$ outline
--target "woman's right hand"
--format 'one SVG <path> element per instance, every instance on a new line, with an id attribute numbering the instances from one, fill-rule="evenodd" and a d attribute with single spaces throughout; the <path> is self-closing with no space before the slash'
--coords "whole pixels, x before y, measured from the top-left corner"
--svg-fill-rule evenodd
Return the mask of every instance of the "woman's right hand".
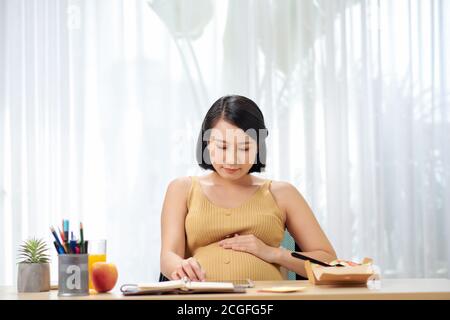
<path id="1" fill-rule="evenodd" d="M 185 277 L 189 278 L 192 281 L 205 281 L 205 277 L 206 273 L 205 272 L 199 263 L 195 258 L 191 257 L 183 260 L 181 262 L 172 273 L 171 276 L 172 280 L 176 280 L 181 279 Z"/>

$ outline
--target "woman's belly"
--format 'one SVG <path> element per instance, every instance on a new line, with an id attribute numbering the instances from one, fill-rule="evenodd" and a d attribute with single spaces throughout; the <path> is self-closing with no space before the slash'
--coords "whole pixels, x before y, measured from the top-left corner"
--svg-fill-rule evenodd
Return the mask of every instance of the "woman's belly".
<path id="1" fill-rule="evenodd" d="M 249 253 L 237 251 L 230 249 L 224 249 L 217 244 L 219 243 L 214 243 L 207 246 L 203 247 L 197 249 L 193 256 L 198 260 L 200 264 L 206 272 L 206 279 L 209 281 L 224 281 L 248 279 L 255 280 L 283 280 L 283 277 L 278 266 L 269 263 Z"/>

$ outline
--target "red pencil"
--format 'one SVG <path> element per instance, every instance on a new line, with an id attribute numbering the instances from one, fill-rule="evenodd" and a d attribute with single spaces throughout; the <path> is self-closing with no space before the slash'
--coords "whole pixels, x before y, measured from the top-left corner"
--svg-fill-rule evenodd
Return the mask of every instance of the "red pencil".
<path id="1" fill-rule="evenodd" d="M 64 234 L 58 226 L 58 230 L 60 234 L 62 241 L 65 242 L 66 240 L 64 236 Z"/>
<path id="2" fill-rule="evenodd" d="M 58 226 L 58 230 L 60 234 L 62 241 L 61 245 L 62 245 L 66 252 L 69 253 L 68 247 L 66 245 L 66 240 L 64 234 L 60 229 Z"/>

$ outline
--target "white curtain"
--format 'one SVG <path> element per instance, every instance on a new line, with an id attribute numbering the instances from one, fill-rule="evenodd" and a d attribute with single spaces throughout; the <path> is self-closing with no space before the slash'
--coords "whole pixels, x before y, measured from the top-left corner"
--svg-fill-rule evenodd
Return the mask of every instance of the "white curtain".
<path id="1" fill-rule="evenodd" d="M 108 242 L 108 259 L 119 267 L 120 283 L 158 280 L 159 265 L 161 205 L 168 182 L 178 176 L 203 174 L 195 163 L 195 141 L 205 112 L 216 99 L 225 94 L 242 94 L 255 100 L 264 112 L 269 131 L 267 171 L 262 175 L 272 179 L 290 181 L 303 193 L 341 258 L 359 260 L 368 255 L 381 267 L 383 277 L 449 277 L 450 245 L 450 62 L 450 2 L 445 0 L 250 1 L 100 0 L 0 0 L 0 285 L 15 284 L 17 248 L 21 241 L 33 236 L 45 238 L 51 246 L 50 225 L 60 225 L 63 218 L 84 222 L 87 239 L 106 238 Z M 53 249 L 52 280 L 56 281 L 56 259 Z"/>

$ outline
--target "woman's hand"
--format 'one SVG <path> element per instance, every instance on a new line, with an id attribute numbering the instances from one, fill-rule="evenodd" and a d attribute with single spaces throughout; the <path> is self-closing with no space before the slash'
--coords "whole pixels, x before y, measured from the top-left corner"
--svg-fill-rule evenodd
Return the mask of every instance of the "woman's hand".
<path id="1" fill-rule="evenodd" d="M 222 248 L 246 252 L 252 254 L 269 263 L 275 263 L 280 252 L 279 248 L 272 247 L 267 245 L 262 241 L 258 238 L 252 234 L 248 235 L 241 235 L 235 234 L 234 238 L 228 238 L 220 241 L 219 244 Z"/>
<path id="2" fill-rule="evenodd" d="M 172 280 L 178 280 L 184 277 L 188 278 L 192 281 L 205 281 L 205 277 L 206 273 L 196 259 L 191 257 L 183 260 L 181 262 L 172 273 L 171 276 Z"/>

